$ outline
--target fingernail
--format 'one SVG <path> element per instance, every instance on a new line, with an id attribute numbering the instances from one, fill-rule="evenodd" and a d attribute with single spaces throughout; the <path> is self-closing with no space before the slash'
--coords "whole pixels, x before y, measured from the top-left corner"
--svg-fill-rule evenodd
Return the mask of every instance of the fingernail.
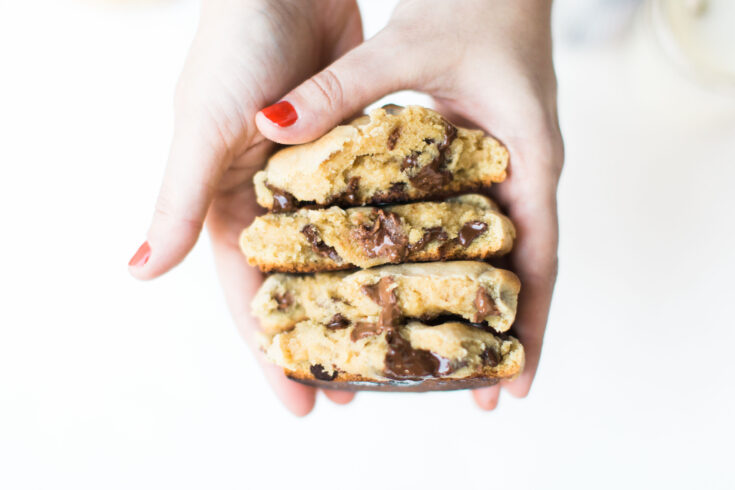
<path id="1" fill-rule="evenodd" d="M 149 244 L 146 240 L 139 248 L 134 255 L 130 260 L 128 264 L 130 266 L 137 267 L 145 265 L 149 259 L 151 254 L 151 249 Z"/>
<path id="2" fill-rule="evenodd" d="M 299 118 L 292 104 L 287 101 L 280 101 L 280 102 L 265 108 L 261 112 L 272 122 L 281 127 L 286 127 L 292 125 Z"/>

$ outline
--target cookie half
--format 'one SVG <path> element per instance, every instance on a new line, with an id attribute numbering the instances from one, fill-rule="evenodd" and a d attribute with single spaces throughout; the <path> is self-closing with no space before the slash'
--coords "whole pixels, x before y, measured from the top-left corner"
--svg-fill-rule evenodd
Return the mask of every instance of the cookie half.
<path id="1" fill-rule="evenodd" d="M 338 329 L 332 329 L 318 322 L 307 320 L 297 324 L 292 330 L 262 339 L 262 347 L 271 361 L 283 368 L 289 377 L 305 383 L 334 389 L 395 391 L 420 391 L 474 388 L 493 385 L 500 380 L 517 376 L 522 370 L 524 363 L 524 349 L 518 340 L 510 336 L 493 334 L 462 322 L 448 322 L 433 326 L 416 321 L 368 335 L 354 335 L 359 326 L 354 325 Z"/>
<path id="2" fill-rule="evenodd" d="M 374 207 L 311 209 L 302 209 L 292 213 L 267 214 L 259 217 L 241 234 L 240 245 L 250 264 L 266 272 L 313 272 L 372 267 L 389 263 L 419 262 L 466 259 L 480 260 L 505 254 L 511 250 L 515 236 L 515 230 L 510 220 L 499 212 L 497 206 L 487 197 L 476 194 L 468 194 L 440 202 L 424 202 L 378 208 Z"/>
<path id="3" fill-rule="evenodd" d="M 452 316 L 503 332 L 509 329 L 515 318 L 520 282 L 512 272 L 495 268 L 484 262 L 466 261 L 450 262 L 437 262 L 383 266 L 351 273 L 339 272 L 327 272 L 304 276 L 277 273 L 267 278 L 253 299 L 252 312 L 259 319 L 262 330 L 269 334 L 285 331 L 306 320 L 311 320 L 328 328 L 336 329 L 361 324 L 364 330 L 372 325 L 391 323 L 405 319 L 435 320 Z"/>
<path id="4" fill-rule="evenodd" d="M 265 169 L 257 173 L 254 178 L 257 201 L 261 206 L 277 212 L 292 211 L 308 203 L 322 207 L 331 205 L 354 206 L 436 198 L 489 186 L 505 179 L 509 151 L 501 144 L 481 131 L 454 127 L 436 111 L 416 106 L 403 107 L 387 106 L 372 111 L 369 116 L 363 116 L 346 125 L 338 126 L 324 136 L 313 142 L 286 148 L 274 154 L 269 160 Z"/>

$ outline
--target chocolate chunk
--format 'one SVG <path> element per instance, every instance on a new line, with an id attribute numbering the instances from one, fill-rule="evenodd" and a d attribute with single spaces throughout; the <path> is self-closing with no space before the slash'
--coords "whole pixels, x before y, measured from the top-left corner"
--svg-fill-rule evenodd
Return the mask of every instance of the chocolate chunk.
<path id="1" fill-rule="evenodd" d="M 279 188 L 266 184 L 265 186 L 270 190 L 273 196 L 273 204 L 272 208 L 273 212 L 288 212 L 296 210 L 298 207 L 298 201 L 293 195 Z"/>
<path id="2" fill-rule="evenodd" d="M 385 371 L 388 376 L 399 379 L 418 379 L 428 377 L 437 377 L 447 374 L 452 370 L 449 360 L 440 357 L 429 351 L 413 348 L 408 340 L 402 337 L 396 329 L 390 329 L 386 335 L 388 343 L 388 350 L 385 360 Z"/>
<path id="3" fill-rule="evenodd" d="M 458 241 L 462 246 L 467 247 L 479 236 L 485 232 L 488 227 L 487 223 L 480 221 L 472 221 L 465 223 L 459 232 L 458 237 Z"/>
<path id="4" fill-rule="evenodd" d="M 334 248 L 326 245 L 320 238 L 317 228 L 312 224 L 308 224 L 302 228 L 301 233 L 304 234 L 311 245 L 312 250 L 319 255 L 329 258 L 336 262 L 341 262 L 342 260 Z"/>
<path id="5" fill-rule="evenodd" d="M 277 303 L 277 308 L 279 311 L 283 311 L 287 309 L 291 306 L 293 302 L 293 298 L 292 294 L 288 291 L 284 292 L 286 293 L 281 294 L 277 294 L 272 297 Z"/>
<path id="6" fill-rule="evenodd" d="M 427 165 L 420 169 L 419 172 L 409 179 L 413 186 L 423 191 L 428 192 L 447 185 L 453 178 L 452 173 L 445 169 L 448 151 L 451 144 L 457 136 L 457 129 L 447 121 L 444 121 L 445 132 L 442 141 L 437 144 L 438 155 Z"/>
<path id="7" fill-rule="evenodd" d="M 392 286 L 394 282 L 391 277 L 385 276 L 376 284 L 363 286 L 361 290 L 380 306 L 381 310 L 377 324 L 368 324 L 363 328 L 372 333 L 373 325 L 376 333 L 386 332 L 386 339 L 388 343 L 388 351 L 385 358 L 385 372 L 387 376 L 399 379 L 418 379 L 426 377 L 433 377 L 442 376 L 453 370 L 449 360 L 440 357 L 426 350 L 414 349 L 406 339 L 401 336 L 397 328 L 402 321 L 402 314 L 397 304 L 397 297 Z M 354 329 L 352 335 L 356 335 Z"/>
<path id="8" fill-rule="evenodd" d="M 428 192 L 444 186 L 452 180 L 453 176 L 449 171 L 442 169 L 439 163 L 440 159 L 437 156 L 430 164 L 425 166 L 415 175 L 409 179 L 412 185 L 422 191 Z"/>
<path id="9" fill-rule="evenodd" d="M 448 239 L 448 235 L 440 225 L 439 227 L 435 227 L 424 229 L 424 235 L 416 242 L 412 244 L 409 244 L 409 250 L 412 252 L 417 252 L 422 250 L 426 245 L 432 241 L 436 240 L 440 242 L 444 242 Z"/>
<path id="10" fill-rule="evenodd" d="M 421 153 L 415 151 L 405 157 L 402 162 L 400 167 L 401 171 L 405 171 L 412 168 L 416 167 L 419 163 L 418 158 Z"/>
<path id="11" fill-rule="evenodd" d="M 349 320 L 339 313 L 338 313 L 333 316 L 325 326 L 330 329 L 334 330 L 343 329 L 349 326 L 351 322 Z"/>
<path id="12" fill-rule="evenodd" d="M 406 184 L 402 182 L 398 182 L 396 183 L 392 183 L 390 188 L 386 191 L 382 191 L 377 193 L 370 199 L 370 203 L 374 204 L 378 204 L 392 202 L 403 201 L 407 198 L 407 194 L 405 190 Z"/>
<path id="13" fill-rule="evenodd" d="M 321 364 L 315 364 L 310 367 L 310 371 L 315 378 L 321 380 L 326 381 L 330 381 L 334 380 L 337 376 L 337 372 L 336 370 L 330 374 L 331 373 L 327 372 Z"/>
<path id="14" fill-rule="evenodd" d="M 437 146 L 440 152 L 445 152 L 456 138 L 457 136 L 457 128 L 446 120 L 442 122 L 444 123 L 445 131 L 443 139 Z"/>
<path id="15" fill-rule="evenodd" d="M 399 139 L 401 132 L 401 128 L 400 126 L 396 126 L 391 132 L 389 135 L 387 142 L 387 146 L 388 150 L 393 150 L 395 147 L 398 139 Z"/>
<path id="16" fill-rule="evenodd" d="M 337 202 L 349 205 L 358 205 L 362 204 L 357 193 L 360 177 L 352 177 L 348 182 L 346 190 L 341 194 L 334 199 L 334 202 Z"/>
<path id="17" fill-rule="evenodd" d="M 480 355 L 480 357 L 485 365 L 490 367 L 494 367 L 498 365 L 500 361 L 500 357 L 498 353 L 489 346 L 488 345 Z"/>
<path id="18" fill-rule="evenodd" d="M 485 317 L 491 314 L 496 315 L 500 314 L 494 301 L 487 292 L 484 287 L 479 287 L 477 291 L 474 303 L 476 310 L 477 310 L 472 321 L 477 322 L 484 321 Z"/>
<path id="19" fill-rule="evenodd" d="M 407 252 L 408 238 L 404 232 L 398 215 L 383 209 L 378 209 L 374 216 L 374 221 L 372 226 L 361 226 L 355 229 L 352 236 L 361 243 L 368 257 L 387 257 L 389 261 L 394 263 L 402 261 L 405 257 Z"/>
<path id="20" fill-rule="evenodd" d="M 383 330 L 377 323 L 369 322 L 357 322 L 350 335 L 352 341 L 354 342 L 366 337 L 382 334 Z"/>
<path id="21" fill-rule="evenodd" d="M 362 292 L 368 296 L 381 307 L 378 323 L 379 328 L 393 327 L 399 324 L 403 315 L 397 304 L 397 298 L 395 290 L 392 286 L 394 282 L 390 276 L 384 276 L 376 284 L 362 286 Z"/>
<path id="22" fill-rule="evenodd" d="M 432 138 L 425 138 L 423 141 L 428 145 L 434 144 L 435 142 L 436 141 Z"/>

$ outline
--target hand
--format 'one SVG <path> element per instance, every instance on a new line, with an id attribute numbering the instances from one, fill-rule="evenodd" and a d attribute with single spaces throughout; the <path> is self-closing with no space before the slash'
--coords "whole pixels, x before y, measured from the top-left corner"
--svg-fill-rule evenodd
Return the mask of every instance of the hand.
<path id="1" fill-rule="evenodd" d="M 550 21 L 550 0 L 454 0 L 402 0 L 385 29 L 282 97 L 293 105 L 298 117 L 291 125 L 284 127 L 275 124 L 262 112 L 256 116 L 257 127 L 266 138 L 279 143 L 292 144 L 307 142 L 320 136 L 347 117 L 385 95 L 403 89 L 413 89 L 433 95 L 439 111 L 458 124 L 475 125 L 494 135 L 507 145 L 511 156 L 508 181 L 491 188 L 491 193 L 508 212 L 517 227 L 518 241 L 510 257 L 513 269 L 521 278 L 522 288 L 515 330 L 526 349 L 527 362 L 523 374 L 515 380 L 501 383 L 511 394 L 522 397 L 528 394 L 537 368 L 557 269 L 557 226 L 556 191 L 563 161 L 563 147 L 556 113 L 556 83 L 551 56 Z M 500 386 L 476 390 L 473 394 L 479 406 L 490 411 L 497 405 Z"/>
<path id="2" fill-rule="evenodd" d="M 131 260 L 130 273 L 141 280 L 155 278 L 178 264 L 194 246 L 206 217 L 219 275 L 231 312 L 240 331 L 251 347 L 255 347 L 253 336 L 257 324 L 248 311 L 250 300 L 262 281 L 262 274 L 247 265 L 238 247 L 238 235 L 259 212 L 254 196 L 252 177 L 273 149 L 273 144 L 258 133 L 253 120 L 257 111 L 275 101 L 285 92 L 307 78 L 362 41 L 361 19 L 354 0 L 211 0 L 203 2 L 200 25 L 179 81 L 175 101 L 175 130 L 165 174 L 146 242 Z M 311 410 L 315 402 L 315 390 L 287 379 L 279 369 L 264 361 L 261 353 L 254 349 L 277 395 L 292 412 L 302 416 Z M 354 395 L 346 392 L 325 392 L 336 403 L 348 403 Z"/>

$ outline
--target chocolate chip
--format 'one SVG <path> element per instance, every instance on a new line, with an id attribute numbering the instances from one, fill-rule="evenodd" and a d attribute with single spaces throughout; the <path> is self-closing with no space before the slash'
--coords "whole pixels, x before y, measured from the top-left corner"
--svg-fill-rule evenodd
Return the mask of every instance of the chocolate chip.
<path id="1" fill-rule="evenodd" d="M 288 291 L 284 292 L 286 293 L 280 294 L 276 294 L 272 297 L 277 303 L 277 308 L 279 311 L 283 311 L 287 309 L 291 306 L 293 302 L 293 298 L 292 294 Z"/>
<path id="2" fill-rule="evenodd" d="M 480 355 L 480 357 L 484 364 L 490 367 L 494 367 L 498 365 L 500 361 L 500 357 L 498 353 L 489 346 L 487 346 Z"/>
<path id="3" fill-rule="evenodd" d="M 388 376 L 400 379 L 413 379 L 429 377 L 436 377 L 444 375 L 451 371 L 451 362 L 427 350 L 415 349 L 411 346 L 410 342 L 401 336 L 397 329 L 390 329 L 386 335 L 388 343 L 388 351 L 385 358 L 385 371 Z"/>
<path id="4" fill-rule="evenodd" d="M 273 201 L 272 210 L 275 212 L 288 212 L 296 210 L 298 207 L 298 201 L 293 195 L 277 187 L 266 184 L 265 186 L 270 190 L 273 196 Z"/>
<path id="5" fill-rule="evenodd" d="M 325 326 L 330 329 L 334 330 L 343 329 L 350 325 L 351 322 L 338 312 L 331 318 Z"/>
<path id="6" fill-rule="evenodd" d="M 375 204 L 379 204 L 406 200 L 407 194 L 405 190 L 406 184 L 402 182 L 398 182 L 396 183 L 392 183 L 390 187 L 387 191 L 382 191 L 377 193 L 370 199 L 370 203 Z"/>
<path id="7" fill-rule="evenodd" d="M 418 159 L 420 152 L 415 151 L 405 157 L 402 162 L 400 167 L 401 171 L 405 171 L 412 168 L 416 167 L 419 163 Z"/>
<path id="8" fill-rule="evenodd" d="M 437 188 L 447 185 L 453 178 L 453 174 L 444 168 L 447 162 L 447 153 L 452 142 L 456 139 L 457 133 L 457 129 L 447 121 L 443 121 L 445 129 L 444 135 L 442 141 L 437 144 L 438 155 L 427 165 L 420 169 L 419 172 L 409 179 L 414 187 L 425 192 L 429 192 Z"/>
<path id="9" fill-rule="evenodd" d="M 378 335 L 383 332 L 383 328 L 379 327 L 377 323 L 369 322 L 359 322 L 355 324 L 355 325 L 350 335 L 352 341 L 355 342 L 363 338 L 375 335 Z"/>
<path id="10" fill-rule="evenodd" d="M 315 364 L 310 367 L 310 371 L 316 379 L 326 381 L 330 381 L 334 380 L 337 376 L 337 372 L 336 370 L 330 374 L 331 373 L 327 372 L 321 364 Z"/>
<path id="11" fill-rule="evenodd" d="M 444 119 L 443 123 L 445 130 L 443 139 L 437 146 L 440 152 L 445 152 L 456 138 L 457 136 L 457 128 L 450 123 Z"/>
<path id="12" fill-rule="evenodd" d="M 458 241 L 462 246 L 467 247 L 478 237 L 486 231 L 488 227 L 487 223 L 480 221 L 472 221 L 465 223 L 459 232 L 458 237 Z"/>
<path id="13" fill-rule="evenodd" d="M 399 216 L 392 212 L 382 209 L 378 209 L 374 215 L 374 221 L 372 226 L 360 226 L 353 231 L 353 238 L 361 243 L 368 257 L 386 257 L 391 262 L 396 263 L 402 261 L 407 254 L 408 238 L 403 229 Z"/>
<path id="14" fill-rule="evenodd" d="M 329 258 L 337 263 L 343 261 L 334 248 L 326 245 L 320 238 L 317 228 L 312 224 L 308 224 L 302 228 L 301 233 L 304 234 L 311 245 L 312 250 L 319 255 Z"/>
<path id="15" fill-rule="evenodd" d="M 388 150 L 393 150 L 395 147 L 398 139 L 399 139 L 401 132 L 401 128 L 400 126 L 396 126 L 391 132 L 389 135 L 387 142 L 387 146 Z"/>
<path id="16" fill-rule="evenodd" d="M 412 244 L 409 244 L 409 248 L 410 252 L 416 252 L 420 251 L 425 248 L 426 245 L 432 241 L 437 240 L 435 241 L 443 242 L 448 239 L 448 235 L 441 226 L 424 229 L 424 233 L 422 237 L 416 242 Z"/>
<path id="17" fill-rule="evenodd" d="M 339 203 L 353 206 L 362 204 L 362 203 L 358 196 L 359 177 L 351 177 L 347 184 L 347 189 L 343 193 L 336 197 L 333 201 Z"/>
<path id="18" fill-rule="evenodd" d="M 394 282 L 390 276 L 384 276 L 375 284 L 362 286 L 361 291 L 368 296 L 381 307 L 378 323 L 379 328 L 383 328 L 397 326 L 400 322 L 403 314 L 397 304 L 397 298 L 395 290 L 392 286 Z"/>
<path id="19" fill-rule="evenodd" d="M 494 301 L 487 292 L 485 288 L 481 286 L 478 289 L 475 297 L 474 304 L 476 311 L 473 320 L 475 322 L 482 322 L 489 314 L 497 315 L 500 313 Z"/>
<path id="20" fill-rule="evenodd" d="M 436 141 L 432 138 L 425 138 L 423 141 L 428 145 L 434 144 L 435 142 Z"/>

